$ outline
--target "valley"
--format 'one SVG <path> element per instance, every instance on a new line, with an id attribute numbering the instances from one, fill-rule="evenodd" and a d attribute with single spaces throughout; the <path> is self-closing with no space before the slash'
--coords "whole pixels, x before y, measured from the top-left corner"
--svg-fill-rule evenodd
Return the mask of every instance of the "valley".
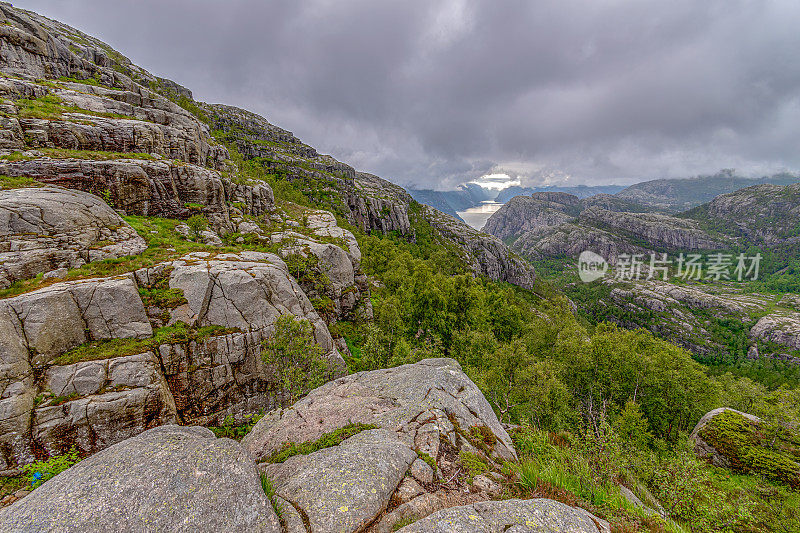
<path id="1" fill-rule="evenodd" d="M 230 105 L 199 102 L 189 88 L 149 72 L 95 37 L 40 14 L 0 2 L 0 531 L 256 531 L 276 533 L 507 531 L 658 532 L 797 531 L 800 527 L 800 272 L 800 184 L 742 182 L 728 172 L 671 192 L 672 184 L 534 191 L 502 201 L 479 187 L 464 186 L 453 194 L 404 188 L 324 154 L 264 116 Z M 759 256 L 759 275 L 743 280 L 682 279 L 674 264 L 661 279 L 615 278 L 621 261 L 649 253 Z M 589 249 L 613 265 L 607 276 L 587 284 L 578 280 L 577 256 Z"/>

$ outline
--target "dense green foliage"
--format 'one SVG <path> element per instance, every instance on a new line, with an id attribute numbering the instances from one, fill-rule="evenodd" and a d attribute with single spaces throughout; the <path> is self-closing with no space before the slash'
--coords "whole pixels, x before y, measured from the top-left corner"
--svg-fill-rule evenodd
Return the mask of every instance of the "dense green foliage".
<path id="1" fill-rule="evenodd" d="M 41 460 L 30 463 L 24 466 L 23 470 L 28 479 L 32 488 L 36 488 L 46 481 L 80 461 L 77 450 L 73 447 L 70 451 L 64 454 L 54 456 L 46 460 Z"/>
<path id="2" fill-rule="evenodd" d="M 308 320 L 298 320 L 292 315 L 287 314 L 279 317 L 275 324 L 275 332 L 262 343 L 262 359 L 275 370 L 276 380 L 288 404 L 295 402 L 299 397 L 329 380 L 333 370 L 325 357 L 323 349 L 314 340 L 313 327 Z"/>
<path id="3" fill-rule="evenodd" d="M 376 319 L 370 324 L 338 324 L 331 331 L 345 336 L 353 356 L 348 363 L 354 371 L 392 366 L 432 357 L 453 356 L 480 387 L 503 421 L 521 424 L 526 428 L 515 437 L 521 456 L 513 495 L 550 497 L 583 506 L 610 520 L 617 531 L 747 531 L 796 530 L 800 525 L 796 506 L 800 496 L 787 485 L 768 481 L 756 473 L 736 476 L 696 458 L 685 438 L 702 415 L 713 408 L 727 405 L 765 417 L 784 412 L 783 424 L 793 424 L 799 419 L 800 397 L 791 389 L 773 390 L 787 380 L 764 383 L 727 371 L 722 361 L 713 370 L 695 360 L 687 351 L 657 338 L 647 331 L 622 329 L 600 320 L 581 321 L 572 314 L 566 300 L 545 283 L 533 293 L 470 275 L 454 251 L 440 245 L 431 229 L 415 220 L 416 243 L 390 235 L 359 235 L 365 271 L 381 283 L 372 293 Z M 664 506 L 666 520 L 636 508 L 621 495 L 619 484 L 629 487 L 648 506 Z M 471 477 L 489 466 L 479 457 L 464 456 L 459 460 Z M 726 342 L 733 349 L 742 338 L 730 327 Z"/>
<path id="4" fill-rule="evenodd" d="M 752 472 L 784 482 L 796 489 L 800 488 L 800 435 L 787 430 L 779 423 L 764 422 L 757 424 L 732 411 L 726 411 L 714 417 L 700 432 L 701 437 L 729 460 L 733 469 L 740 472 L 748 473 Z"/>

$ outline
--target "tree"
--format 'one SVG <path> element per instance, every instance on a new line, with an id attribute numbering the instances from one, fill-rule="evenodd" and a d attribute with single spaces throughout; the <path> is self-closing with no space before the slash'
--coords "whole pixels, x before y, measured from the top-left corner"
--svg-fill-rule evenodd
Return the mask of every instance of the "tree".
<path id="1" fill-rule="evenodd" d="M 208 226 L 208 221 L 206 217 L 199 214 L 195 214 L 190 217 L 186 222 L 194 239 L 199 240 L 201 236 L 202 232 L 206 230 Z"/>
<path id="2" fill-rule="evenodd" d="M 623 444 L 629 444 L 636 448 L 641 449 L 646 448 L 652 438 L 652 434 L 648 430 L 649 424 L 647 420 L 643 415 L 639 406 L 635 401 L 629 400 L 625 405 L 621 412 L 614 421 L 612 425 L 615 431 Z"/>
<path id="3" fill-rule="evenodd" d="M 262 343 L 262 358 L 265 364 L 273 367 L 277 377 L 277 381 L 289 403 L 293 403 L 303 395 L 328 381 L 331 374 L 331 368 L 322 349 L 314 340 L 312 324 L 306 319 L 298 320 L 292 315 L 281 315 L 276 322 L 274 334 Z"/>

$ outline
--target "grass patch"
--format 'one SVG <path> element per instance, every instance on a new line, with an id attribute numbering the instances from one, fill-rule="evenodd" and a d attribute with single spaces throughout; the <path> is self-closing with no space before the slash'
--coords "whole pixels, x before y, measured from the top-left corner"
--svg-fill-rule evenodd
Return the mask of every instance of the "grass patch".
<path id="1" fill-rule="evenodd" d="M 275 512 L 279 519 L 282 519 L 283 515 L 283 511 L 282 506 L 277 502 L 276 488 L 275 483 L 265 474 L 261 474 L 260 477 L 262 489 L 269 500 Z"/>
<path id="2" fill-rule="evenodd" d="M 79 346 L 54 359 L 53 364 L 58 365 L 66 365 L 78 362 L 113 358 L 138 354 L 153 350 L 163 344 L 187 343 L 191 341 L 201 341 L 209 337 L 233 333 L 239 330 L 217 326 L 207 326 L 199 328 L 192 328 L 181 321 L 173 325 L 156 329 L 153 336 L 145 339 L 115 339 L 92 341 Z"/>
<path id="3" fill-rule="evenodd" d="M 322 449 L 336 446 L 348 438 L 363 431 L 374 429 L 378 429 L 378 426 L 367 424 L 350 424 L 331 432 L 324 434 L 317 440 L 298 444 L 290 442 L 285 443 L 281 449 L 276 451 L 267 458 L 265 462 L 274 463 L 280 463 L 284 462 L 291 457 L 298 455 L 307 455 Z"/>
<path id="4" fill-rule="evenodd" d="M 255 425 L 264 415 L 263 411 L 258 413 L 252 413 L 244 416 L 244 422 L 238 425 L 231 414 L 224 419 L 222 426 L 209 426 L 209 429 L 219 438 L 228 438 L 239 441 L 250 432 Z"/>
<path id="5" fill-rule="evenodd" d="M 475 476 L 485 473 L 489 471 L 489 467 L 485 461 L 479 456 L 473 453 L 467 452 L 463 450 L 459 452 L 459 461 L 466 470 L 467 472 L 468 481 L 471 483 Z"/>
<path id="6" fill-rule="evenodd" d="M 43 186 L 43 184 L 27 176 L 12 177 L 0 175 L 0 189 L 4 190 L 29 187 L 36 187 Z"/>
<path id="7" fill-rule="evenodd" d="M 63 100 L 52 94 L 48 94 L 35 99 L 21 99 L 16 102 L 20 118 L 28 118 L 50 120 L 59 120 L 63 119 L 63 113 L 79 113 L 94 116 L 108 118 L 130 119 L 137 120 L 136 118 L 128 115 L 113 113 L 97 112 L 66 104 Z"/>
<path id="8" fill-rule="evenodd" d="M 423 452 L 417 450 L 416 452 L 419 458 L 429 465 L 435 473 L 437 471 L 438 467 L 437 461 L 427 453 Z"/>

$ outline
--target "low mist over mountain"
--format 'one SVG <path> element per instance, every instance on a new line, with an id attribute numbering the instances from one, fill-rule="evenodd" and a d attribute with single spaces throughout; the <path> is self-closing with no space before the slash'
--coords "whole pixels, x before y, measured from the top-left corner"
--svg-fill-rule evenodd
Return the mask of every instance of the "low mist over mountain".
<path id="1" fill-rule="evenodd" d="M 689 176 L 740 153 L 746 169 L 777 169 L 796 159 L 797 18 L 761 2 L 491 2 L 487 0 L 353 1 L 26 0 L 91 26 L 92 33 L 0 1 L 0 532 L 171 533 L 358 533 L 547 532 L 757 533 L 800 532 L 800 184 L 790 172 L 749 181 L 728 171 L 689 180 L 658 180 L 627 187 L 599 185 L 641 174 Z M 586 183 L 525 189 L 528 183 Z M 105 41 L 130 44 L 124 55 Z"/>
<path id="2" fill-rule="evenodd" d="M 531 187 L 512 186 L 502 190 L 494 200 L 503 204 L 515 196 L 522 195 L 529 195 L 539 192 L 561 192 L 573 195 L 579 198 L 585 198 L 593 195 L 602 194 L 615 194 L 625 189 L 625 186 L 615 185 L 607 185 L 595 186 L 580 185 L 576 186 L 557 186 Z"/>
<path id="3" fill-rule="evenodd" d="M 781 173 L 759 178 L 749 178 L 738 176 L 731 170 L 723 170 L 716 174 L 686 179 L 663 179 L 648 181 L 631 186 L 616 194 L 620 197 L 644 205 L 676 212 L 682 211 L 710 201 L 717 196 L 755 185 L 762 184 L 787 185 L 800 181 L 800 175 L 793 173 Z"/>

